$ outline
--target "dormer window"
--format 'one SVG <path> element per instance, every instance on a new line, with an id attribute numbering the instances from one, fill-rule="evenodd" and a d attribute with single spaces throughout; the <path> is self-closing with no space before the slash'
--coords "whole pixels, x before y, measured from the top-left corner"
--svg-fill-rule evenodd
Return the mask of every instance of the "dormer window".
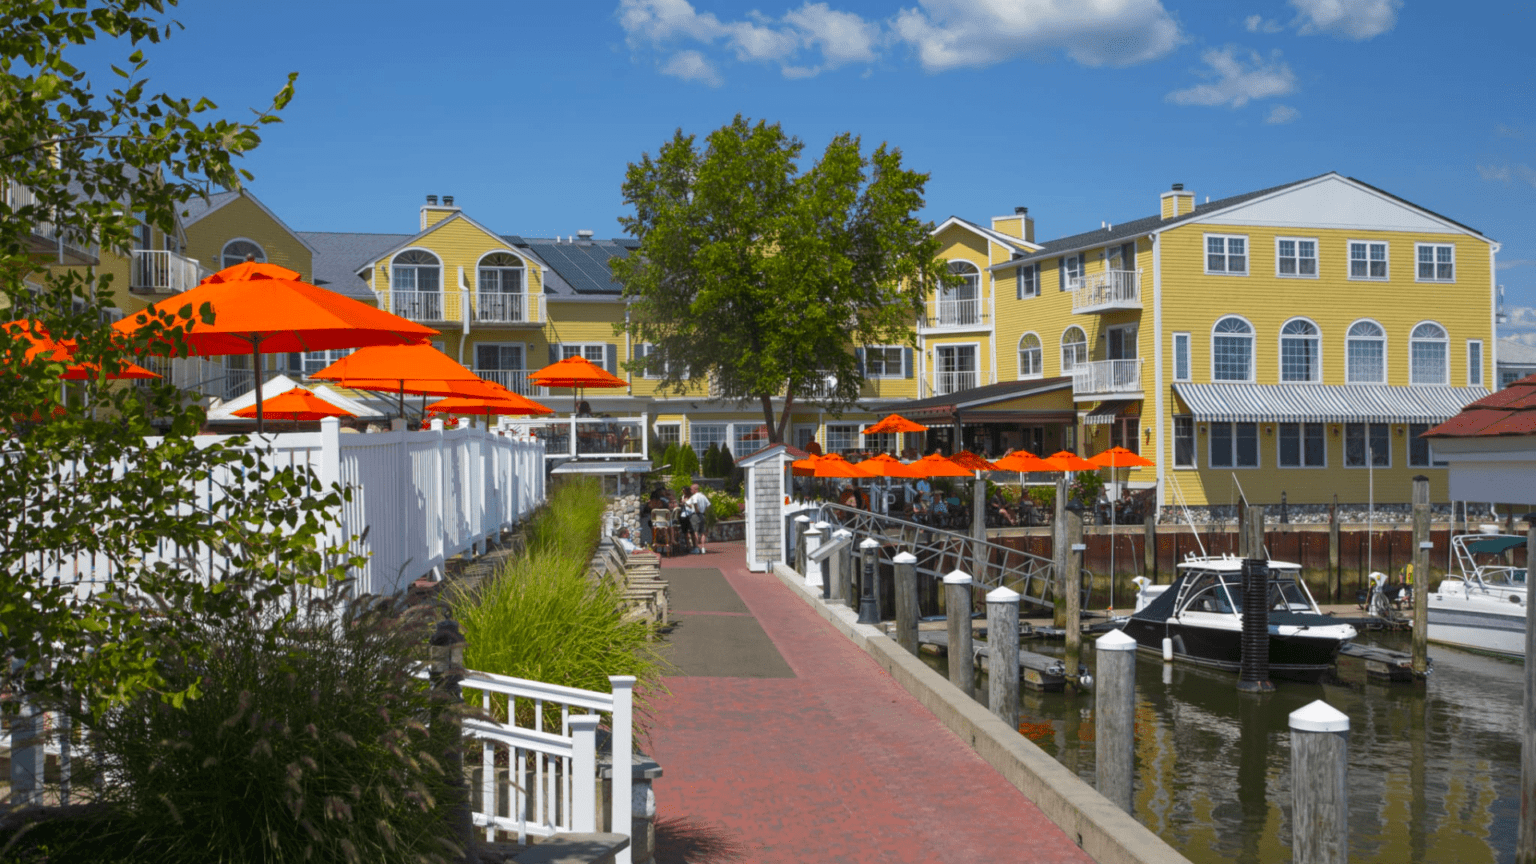
<path id="1" fill-rule="evenodd" d="M 263 248 L 255 242 L 244 239 L 235 239 L 225 244 L 221 256 L 222 268 L 231 267 L 250 260 L 257 262 L 266 262 L 267 258 Z M 147 245 L 141 248 L 148 248 Z"/>

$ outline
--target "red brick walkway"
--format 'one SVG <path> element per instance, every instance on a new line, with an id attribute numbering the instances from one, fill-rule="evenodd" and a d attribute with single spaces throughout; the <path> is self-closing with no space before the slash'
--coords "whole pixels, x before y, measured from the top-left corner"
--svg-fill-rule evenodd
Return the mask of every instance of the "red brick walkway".
<path id="1" fill-rule="evenodd" d="M 663 568 L 718 567 L 796 677 L 668 677 L 669 694 L 658 699 L 650 749 L 666 773 L 656 784 L 658 807 L 658 862 L 933 862 L 1087 862 L 1091 860 L 1028 800 L 942 725 L 861 651 L 771 575 L 746 570 L 742 544 L 711 544 L 710 554 L 664 559 Z M 688 625 L 687 609 L 677 617 Z"/>

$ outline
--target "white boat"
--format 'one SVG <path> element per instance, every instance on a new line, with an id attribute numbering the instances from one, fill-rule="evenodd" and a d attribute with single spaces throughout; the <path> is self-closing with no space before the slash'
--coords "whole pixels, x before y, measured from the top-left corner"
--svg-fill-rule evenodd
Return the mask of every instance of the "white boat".
<path id="1" fill-rule="evenodd" d="M 1527 616 L 1526 570 L 1506 563 L 1505 553 L 1528 542 L 1525 536 L 1494 533 L 1497 526 L 1484 526 L 1484 533 L 1454 536 L 1451 541 L 1461 578 L 1447 577 L 1428 597 L 1427 639 L 1434 642 L 1516 657 L 1524 657 Z"/>

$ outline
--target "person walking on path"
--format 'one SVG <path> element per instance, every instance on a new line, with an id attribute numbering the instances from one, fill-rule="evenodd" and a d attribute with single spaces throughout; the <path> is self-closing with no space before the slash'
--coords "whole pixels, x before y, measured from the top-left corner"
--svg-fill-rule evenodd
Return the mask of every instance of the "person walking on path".
<path id="1" fill-rule="evenodd" d="M 684 502 L 688 509 L 695 540 L 694 554 L 705 554 L 704 544 L 706 539 L 705 518 L 710 506 L 710 500 L 701 490 L 699 484 L 693 484 L 690 488 L 691 494 Z"/>

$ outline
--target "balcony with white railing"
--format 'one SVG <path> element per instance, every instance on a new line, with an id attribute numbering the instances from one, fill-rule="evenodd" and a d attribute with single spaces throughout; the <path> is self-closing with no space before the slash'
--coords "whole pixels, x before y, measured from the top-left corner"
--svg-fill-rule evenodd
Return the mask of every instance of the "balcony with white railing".
<path id="1" fill-rule="evenodd" d="M 925 391 L 923 397 L 947 395 L 979 387 L 979 376 L 975 370 L 965 371 L 935 372 L 931 380 L 925 380 Z"/>
<path id="2" fill-rule="evenodd" d="M 142 293 L 179 293 L 194 287 L 211 272 L 196 260 L 165 250 L 137 250 L 132 250 L 132 264 L 130 272 L 130 291 Z"/>
<path id="3" fill-rule="evenodd" d="M 989 326 L 989 317 L 981 299 L 940 299 L 930 300 L 925 315 L 919 321 L 919 329 L 925 332 L 973 329 Z"/>
<path id="4" fill-rule="evenodd" d="M 475 322 L 482 323 L 509 324 L 540 324 L 544 322 L 544 310 L 540 295 L 532 294 L 492 292 L 475 292 Z"/>
<path id="5" fill-rule="evenodd" d="M 561 418 L 517 418 L 510 421 L 514 427 L 519 427 L 544 444 L 547 458 L 606 460 L 648 460 L 647 415 L 643 414 L 637 417 L 594 418 L 581 417 Z"/>
<path id="6" fill-rule="evenodd" d="M 1140 375 L 1142 361 L 1138 358 L 1084 362 L 1072 369 L 1074 400 L 1088 400 L 1116 396 L 1129 397 L 1142 395 L 1143 391 Z"/>
<path id="7" fill-rule="evenodd" d="M 37 255 L 54 259 L 53 263 L 72 265 L 93 265 L 99 263 L 100 245 L 89 238 L 82 238 L 74 231 L 62 228 L 49 219 L 34 218 L 31 229 L 31 251 Z M 0 188 L 3 192 L 3 199 L 10 213 L 14 213 L 25 207 L 38 207 L 40 203 L 33 189 L 23 184 L 6 179 L 0 179 Z"/>
<path id="8" fill-rule="evenodd" d="M 459 293 L 452 292 L 390 290 L 387 299 L 387 311 L 413 321 L 426 322 L 444 322 L 457 320 L 459 300 Z"/>
<path id="9" fill-rule="evenodd" d="M 548 389 L 529 382 L 527 378 L 528 370 L 520 369 L 498 369 L 494 370 L 478 369 L 473 370 L 475 374 L 483 379 L 500 385 L 522 396 L 533 398 L 548 396 Z"/>
<path id="10" fill-rule="evenodd" d="M 1140 294 L 1140 270 L 1107 270 L 1081 277 L 1068 286 L 1072 290 L 1073 310 L 1074 314 L 1093 314 L 1114 311 L 1143 309 Z"/>

